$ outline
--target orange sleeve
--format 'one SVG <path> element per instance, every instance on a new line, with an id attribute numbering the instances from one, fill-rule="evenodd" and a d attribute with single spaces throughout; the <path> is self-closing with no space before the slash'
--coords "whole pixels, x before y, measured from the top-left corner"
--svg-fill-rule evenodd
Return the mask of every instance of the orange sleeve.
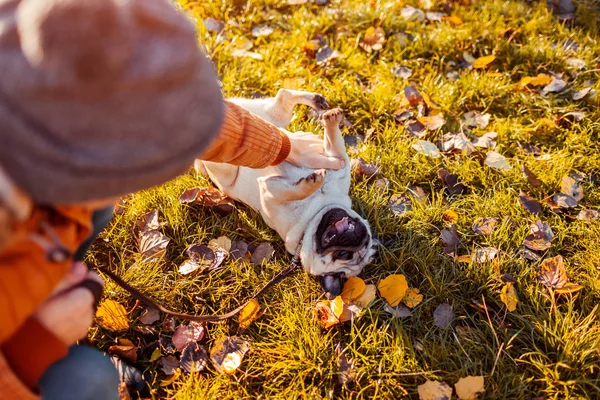
<path id="1" fill-rule="evenodd" d="M 264 168 L 270 165 L 276 165 L 284 161 L 290 153 L 291 145 L 289 138 L 275 126 L 254 114 L 231 102 L 225 100 L 225 117 L 221 130 L 209 148 L 199 158 L 206 161 L 225 163 L 253 168 Z"/>

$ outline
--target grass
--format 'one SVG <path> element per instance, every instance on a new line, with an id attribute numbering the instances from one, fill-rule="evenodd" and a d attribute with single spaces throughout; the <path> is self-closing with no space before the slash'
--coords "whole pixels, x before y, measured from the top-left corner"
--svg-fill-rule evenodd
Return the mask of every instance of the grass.
<path id="1" fill-rule="evenodd" d="M 353 181 L 351 192 L 355 209 L 369 220 L 383 246 L 376 261 L 360 274 L 370 284 L 394 272 L 405 274 L 411 287 L 419 288 L 425 298 L 408 319 L 395 318 L 383 311 L 384 300 L 378 298 L 359 320 L 324 331 L 314 322 L 314 305 L 323 294 L 315 279 L 303 273 L 287 279 L 260 300 L 267 312 L 242 334 L 234 321 L 209 326 L 206 348 L 223 335 L 241 334 L 253 346 L 234 376 L 219 375 L 210 364 L 204 373 L 181 377 L 170 385 L 159 387 L 164 375 L 150 357 L 156 342 L 173 334 L 159 322 L 149 336 L 135 331 L 141 307 L 130 313 L 132 329 L 118 333 L 92 327 L 89 338 L 103 350 L 123 336 L 141 344 L 137 366 L 148 373 L 153 398 L 226 399 L 418 398 L 417 386 L 428 380 L 442 380 L 451 385 L 466 375 L 485 375 L 485 399 L 600 399 L 600 308 L 600 223 L 574 219 L 580 208 L 600 208 L 600 189 L 589 181 L 584 182 L 585 197 L 578 209 L 559 215 L 546 208 L 539 218 L 519 207 L 518 196 L 520 189 L 541 200 L 558 192 L 561 178 L 574 168 L 591 176 L 600 173 L 599 114 L 597 99 L 571 101 L 571 94 L 591 81 L 597 91 L 600 46 L 594 2 L 579 2 L 578 26 L 563 26 L 541 3 L 491 0 L 468 5 L 453 1 L 451 14 L 459 16 L 464 24 L 408 22 L 399 15 L 405 4 L 419 6 L 417 1 L 333 1 L 325 6 L 308 4 L 291 6 L 281 1 L 181 0 L 181 7 L 199 20 L 200 39 L 212 57 L 227 96 L 274 95 L 282 85 L 297 80 L 301 89 L 322 93 L 332 105 L 343 108 L 352 125 L 344 134 L 361 134 L 372 127 L 376 134 L 354 155 L 381 166 L 381 175 L 391 180 L 389 190 L 378 189 L 366 182 Z M 253 211 L 241 205 L 225 219 L 199 207 L 179 204 L 177 197 L 185 189 L 210 184 L 192 172 L 162 186 L 132 195 L 88 255 L 91 261 L 107 264 L 133 284 L 168 307 L 184 312 L 203 314 L 223 312 L 235 307 L 290 261 L 281 241 Z M 436 143 L 443 133 L 459 131 L 461 115 L 472 109 L 493 114 L 490 125 L 473 133 L 498 132 L 496 151 L 506 156 L 514 167 L 505 173 L 483 166 L 475 157 L 453 156 L 431 159 L 415 153 L 411 146 L 416 140 L 393 120 L 405 85 L 411 83 L 438 103 L 448 123 L 438 132 L 430 133 L 426 139 Z M 257 244 L 270 240 L 276 249 L 275 258 L 261 267 L 231 262 L 220 272 L 183 276 L 176 272 L 188 246 L 223 235 Z M 575 296 L 553 296 L 536 280 L 538 264 L 514 256 L 533 221 L 540 219 L 550 225 L 556 236 L 546 256 L 563 255 L 569 279 L 586 287 Z M 142 264 L 133 227 L 141 214 L 159 209 L 165 235 L 172 239 L 164 261 Z M 503 250 L 496 262 L 479 265 L 457 263 L 443 254 L 440 233 L 446 226 L 442 212 L 452 209 L 459 215 L 458 230 L 462 236 L 459 254 L 468 254 L 478 247 L 493 246 Z M 570 87 L 558 95 L 515 89 L 520 78 L 547 71 L 564 72 Z M 429 196 L 427 205 L 413 201 L 413 210 L 398 218 L 387 208 L 390 195 L 405 192 L 410 185 L 420 185 Z M 342 56 L 330 65 L 320 66 L 302 50 L 304 43 L 321 33 Z M 451 62 L 458 63 L 465 50 L 476 57 L 494 54 L 498 59 L 486 70 L 460 70 L 460 79 L 452 81 L 444 77 Z M 356 383 L 347 389 L 340 385 L 335 348 L 341 342 L 357 365 Z M 388 39 L 382 50 L 367 54 L 358 45 L 367 27 L 381 25 Z M 519 303 L 515 312 L 507 312 L 499 297 L 504 272 L 515 276 Z M 437 175 L 439 168 L 445 168 L 471 189 L 468 194 L 449 197 Z M 452 305 L 457 315 L 452 327 L 445 330 L 433 326 L 433 310 L 444 301 Z M 499 217 L 503 222 L 490 237 L 476 236 L 470 227 L 477 217 Z M 263 61 L 231 56 L 240 36 L 251 40 Z M 322 131 L 318 124 L 307 118 L 307 109 L 299 108 L 291 130 Z M 585 119 L 569 128 L 559 127 L 554 120 L 568 111 L 585 111 Z M 134 309 L 134 301 L 109 280 L 106 295 Z M 228 22 L 221 36 L 206 31 L 201 22 L 206 16 Z M 519 150 L 518 142 L 537 144 L 548 157 L 539 160 Z M 525 164 L 543 181 L 539 188 L 529 186 L 519 170 Z M 252 38 L 250 29 L 264 24 L 275 28 L 271 36 Z M 394 77 L 391 68 L 402 64 L 414 70 L 409 80 Z M 565 64 L 568 56 L 583 59 L 588 67 L 578 72 Z M 565 50 L 561 44 L 570 39 L 580 44 L 576 52 Z M 442 9 L 442 2 L 433 1 L 435 10 Z M 402 31 L 413 40 L 403 40 Z"/>

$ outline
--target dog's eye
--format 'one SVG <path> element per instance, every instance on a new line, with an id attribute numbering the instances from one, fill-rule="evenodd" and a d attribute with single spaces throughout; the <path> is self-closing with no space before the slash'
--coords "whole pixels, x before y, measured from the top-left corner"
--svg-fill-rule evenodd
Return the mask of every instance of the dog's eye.
<path id="1" fill-rule="evenodd" d="M 333 253 L 333 259 L 334 261 L 339 259 L 340 260 L 350 260 L 353 258 L 354 254 L 354 253 L 349 251 L 341 250 L 342 251 L 337 251 Z"/>

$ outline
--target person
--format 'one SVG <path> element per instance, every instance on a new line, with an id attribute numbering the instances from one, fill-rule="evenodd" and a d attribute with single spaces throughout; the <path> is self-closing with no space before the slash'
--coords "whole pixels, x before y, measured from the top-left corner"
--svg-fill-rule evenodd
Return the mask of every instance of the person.
<path id="1" fill-rule="evenodd" d="M 85 336 L 94 316 L 93 308 L 102 280 L 81 261 L 88 245 L 110 218 L 114 201 L 122 195 L 163 183 L 188 170 L 196 158 L 258 168 L 286 161 L 311 168 L 339 169 L 344 165 L 342 160 L 324 156 L 320 139 L 315 135 L 296 138 L 222 98 L 214 69 L 198 47 L 195 26 L 166 0 L 0 0 L 0 399 L 117 399 L 117 376 L 114 367 L 99 350 L 73 344 Z"/>

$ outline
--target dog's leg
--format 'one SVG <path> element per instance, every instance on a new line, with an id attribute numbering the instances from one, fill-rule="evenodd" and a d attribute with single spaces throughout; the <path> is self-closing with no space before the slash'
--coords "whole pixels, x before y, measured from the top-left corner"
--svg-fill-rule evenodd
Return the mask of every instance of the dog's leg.
<path id="1" fill-rule="evenodd" d="M 266 107 L 266 111 L 269 115 L 274 123 L 279 127 L 284 128 L 289 125 L 293 116 L 294 107 L 299 104 L 307 105 L 318 110 L 325 110 L 329 108 L 329 106 L 325 98 L 321 95 L 312 92 L 291 90 L 285 89 L 280 89 L 270 104 Z"/>
<path id="2" fill-rule="evenodd" d="M 329 111 L 322 115 L 322 120 L 325 128 L 324 143 L 324 154 L 327 156 L 340 157 L 348 162 L 348 158 L 345 147 L 345 143 L 339 128 L 339 126 L 344 117 L 342 109 L 337 108 Z"/>
<path id="3" fill-rule="evenodd" d="M 321 188 L 325 180 L 326 174 L 326 170 L 320 169 L 292 184 L 284 177 L 280 176 L 271 176 L 258 178 L 258 182 L 260 187 L 263 198 L 271 200 L 280 203 L 302 200 L 308 197 Z"/>

